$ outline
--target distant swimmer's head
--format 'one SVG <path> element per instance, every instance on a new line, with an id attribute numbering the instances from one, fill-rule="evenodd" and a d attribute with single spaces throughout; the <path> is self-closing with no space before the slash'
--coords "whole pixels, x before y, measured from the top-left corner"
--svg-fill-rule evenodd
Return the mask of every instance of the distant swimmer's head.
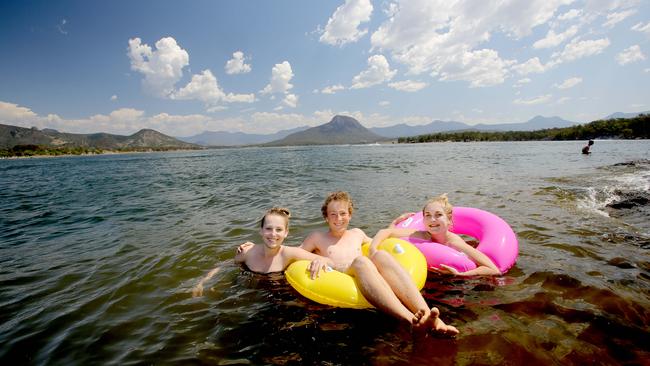
<path id="1" fill-rule="evenodd" d="M 291 214 L 289 210 L 285 208 L 279 207 L 273 207 L 266 212 L 260 221 L 260 228 L 264 228 L 265 223 L 268 216 L 278 216 L 283 219 L 283 220 L 285 224 L 285 229 L 288 230 L 289 223 L 289 219 L 291 216 Z"/>
<path id="2" fill-rule="evenodd" d="M 593 140 L 589 140 L 588 143 L 589 147 L 590 146 L 594 144 L 594 141 Z"/>
<path id="3" fill-rule="evenodd" d="M 321 208 L 321 213 L 326 220 L 328 216 L 328 206 L 333 202 L 337 202 L 344 203 L 348 214 L 351 216 L 354 210 L 354 205 L 352 200 L 350 196 L 347 192 L 342 191 L 338 191 L 329 194 L 325 200 Z"/>

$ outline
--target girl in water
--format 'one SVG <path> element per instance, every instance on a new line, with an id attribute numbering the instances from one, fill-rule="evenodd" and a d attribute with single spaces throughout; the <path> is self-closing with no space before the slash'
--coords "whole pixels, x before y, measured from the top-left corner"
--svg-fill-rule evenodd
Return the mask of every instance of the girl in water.
<path id="1" fill-rule="evenodd" d="M 244 263 L 249 270 L 259 273 L 281 272 L 293 262 L 299 260 L 311 260 L 310 273 L 312 278 L 317 277 L 320 270 L 332 265 L 333 263 L 330 259 L 307 251 L 299 247 L 284 246 L 283 243 L 289 232 L 289 225 L 290 211 L 285 208 L 273 207 L 267 211 L 260 221 L 260 235 L 264 243 L 259 245 L 249 242 L 239 245 L 234 259 L 235 263 Z M 219 271 L 221 267 L 216 267 L 207 274 L 193 289 L 193 296 L 201 296 L 203 292 L 203 283 L 211 278 Z"/>
<path id="2" fill-rule="evenodd" d="M 454 268 L 441 263 L 438 272 L 462 276 L 483 275 L 500 275 L 501 273 L 493 261 L 484 254 L 465 242 L 460 236 L 448 231 L 453 224 L 452 219 L 453 206 L 449 203 L 446 193 L 427 201 L 422 210 L 423 216 L 423 222 L 427 231 L 421 231 L 414 229 L 401 229 L 394 226 L 412 214 L 413 213 L 402 215 L 393 221 L 388 229 L 379 230 L 372 240 L 374 245 L 381 243 L 385 239 L 391 237 L 410 237 L 439 243 L 453 248 L 467 255 L 477 266 L 476 268 L 465 272 L 460 272 Z"/>

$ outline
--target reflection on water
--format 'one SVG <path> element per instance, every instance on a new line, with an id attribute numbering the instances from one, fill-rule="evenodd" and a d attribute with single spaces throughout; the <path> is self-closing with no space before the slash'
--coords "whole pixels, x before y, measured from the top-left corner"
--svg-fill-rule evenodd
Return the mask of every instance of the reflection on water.
<path id="1" fill-rule="evenodd" d="M 598 141 L 598 150 L 586 157 L 579 153 L 582 143 L 578 142 L 460 143 L 410 145 L 223 149 L 215 151 L 0 161 L 0 364 L 329 364 L 647 364 L 650 340 L 650 226 L 648 141 Z M 351 222 L 371 235 L 402 212 L 418 210 L 427 197 L 447 191 L 453 204 L 481 208 L 498 214 L 511 224 L 520 241 L 520 258 L 506 275 L 493 278 L 454 278 L 430 274 L 423 293 L 429 305 L 439 307 L 444 320 L 462 330 L 457 338 L 414 338 L 402 324 L 376 311 L 329 308 L 304 299 L 287 284 L 282 274 L 258 275 L 233 265 L 234 247 L 245 240 L 258 241 L 256 221 L 270 205 L 288 206 L 293 212 L 289 244 L 296 245 L 310 231 L 324 228 L 319 209 L 326 192 L 341 189 L 350 191 L 358 208 Z M 191 289 L 206 272 L 218 265 L 222 268 L 205 286 L 204 297 L 192 298 Z"/>

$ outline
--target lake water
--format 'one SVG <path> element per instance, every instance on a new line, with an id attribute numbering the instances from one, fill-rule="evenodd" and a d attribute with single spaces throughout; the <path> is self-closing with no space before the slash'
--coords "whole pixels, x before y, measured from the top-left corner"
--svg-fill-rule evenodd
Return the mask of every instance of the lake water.
<path id="1" fill-rule="evenodd" d="M 0 160 L 0 364 L 117 365 L 140 364 L 343 364 L 525 364 L 529 365 L 650 364 L 650 141 L 598 141 L 588 156 L 579 153 L 584 141 L 554 142 L 454 143 L 394 145 L 240 148 L 205 151 Z M 428 304 L 440 308 L 443 320 L 461 329 L 459 337 L 414 339 L 406 327 L 378 311 L 331 308 L 304 299 L 287 284 L 282 274 L 256 275 L 231 263 L 237 244 L 249 240 L 260 243 L 256 222 L 267 208 L 278 204 L 292 209 L 291 233 L 286 243 L 297 246 L 309 231 L 326 228 L 319 209 L 328 191 L 349 190 L 357 207 L 351 223 L 371 236 L 401 212 L 418 210 L 428 197 L 447 192 L 453 205 L 476 207 L 493 212 L 508 221 L 519 238 L 520 254 L 515 266 L 502 277 L 453 278 L 430 273 L 423 293 Z M 206 285 L 204 297 L 192 298 L 191 289 L 215 265 L 222 268 Z"/>

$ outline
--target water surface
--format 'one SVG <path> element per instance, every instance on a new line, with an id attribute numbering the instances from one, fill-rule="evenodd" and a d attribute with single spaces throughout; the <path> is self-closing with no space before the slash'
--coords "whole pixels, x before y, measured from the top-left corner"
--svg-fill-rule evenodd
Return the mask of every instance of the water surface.
<path id="1" fill-rule="evenodd" d="M 649 217 L 650 141 L 596 141 L 590 156 L 579 154 L 583 142 L 444 143 L 407 145 L 240 148 L 194 152 L 132 154 L 39 159 L 0 160 L 0 364 L 8 364 L 492 364 L 647 364 L 650 357 L 650 222 Z M 327 192 L 346 189 L 354 197 L 357 210 L 351 222 L 372 235 L 402 212 L 418 210 L 428 197 L 447 192 L 453 204 L 490 210 L 510 223 L 520 240 L 520 255 L 515 266 L 503 277 L 453 278 L 430 274 L 423 293 L 429 305 L 439 307 L 444 320 L 462 330 L 456 339 L 413 339 L 405 327 L 377 311 L 330 308 L 304 299 L 288 285 L 281 274 L 255 275 L 233 264 L 234 247 L 247 240 L 258 242 L 257 221 L 266 209 L 275 205 L 290 207 L 293 216 L 288 244 L 298 245 L 309 231 L 325 228 L 319 209 Z M 217 265 L 222 270 L 207 283 L 204 297 L 192 298 L 191 289 L 202 276 Z"/>

